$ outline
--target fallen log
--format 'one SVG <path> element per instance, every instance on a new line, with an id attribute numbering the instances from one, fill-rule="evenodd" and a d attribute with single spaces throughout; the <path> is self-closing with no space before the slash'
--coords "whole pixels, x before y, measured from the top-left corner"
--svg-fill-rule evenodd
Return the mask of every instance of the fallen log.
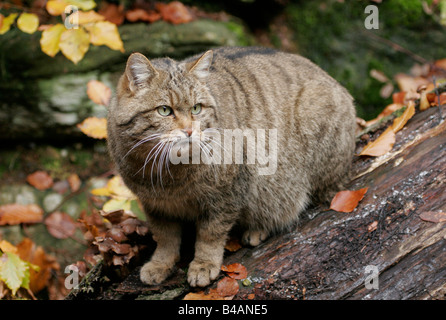
<path id="1" fill-rule="evenodd" d="M 419 216 L 428 212 L 446 212 L 446 122 L 440 117 L 446 113 L 445 106 L 416 113 L 396 136 L 396 141 L 392 151 L 380 157 L 355 157 L 352 170 L 353 178 L 347 189 L 352 190 L 368 187 L 367 194 L 352 213 L 343 213 L 329 210 L 327 205 L 319 205 L 307 210 L 300 224 L 291 232 L 274 236 L 255 248 L 242 248 L 234 253 L 227 253 L 223 264 L 239 263 L 246 267 L 249 281 L 239 281 L 240 289 L 233 299 L 446 299 L 446 222 L 431 222 Z M 97 283 L 93 292 L 85 294 L 85 285 L 71 292 L 67 299 L 182 299 L 187 293 L 200 291 L 188 286 L 183 267 L 188 265 L 183 261 L 176 273 L 160 286 L 146 286 L 139 281 L 138 266 L 127 278 L 115 282 L 109 281 L 107 286 Z M 389 120 L 374 131 L 368 133 L 368 139 L 377 137 L 391 121 Z M 359 140 L 357 146 L 358 154 L 367 141 Z"/>

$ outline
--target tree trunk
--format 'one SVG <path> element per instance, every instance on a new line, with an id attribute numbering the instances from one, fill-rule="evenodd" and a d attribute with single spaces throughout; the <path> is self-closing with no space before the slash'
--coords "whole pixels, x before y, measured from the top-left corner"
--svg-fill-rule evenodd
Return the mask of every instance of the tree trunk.
<path id="1" fill-rule="evenodd" d="M 419 214 L 430 211 L 446 211 L 446 122 L 440 118 L 439 108 L 435 107 L 416 114 L 396 136 L 396 142 L 391 152 L 381 157 L 355 157 L 353 168 L 353 178 L 348 189 L 353 190 L 368 187 L 368 192 L 353 213 L 344 213 L 328 210 L 328 206 L 319 206 L 308 209 L 300 225 L 291 232 L 274 236 L 256 248 L 243 248 L 234 253 L 227 254 L 223 264 L 240 263 L 247 268 L 249 282 L 240 283 L 240 289 L 234 299 L 262 299 L 446 299 L 446 222 L 435 223 L 422 220 Z M 138 278 L 139 267 L 127 278 L 108 287 L 97 285 L 94 294 L 82 294 L 80 289 L 71 293 L 68 299 L 100 298 L 115 299 L 179 299 L 192 290 L 185 281 L 185 273 L 181 268 L 162 285 L 154 287 L 144 286 Z M 357 151 L 361 150 L 366 141 L 358 141 Z M 376 137 L 382 130 L 383 126 L 370 135 Z M 442 112 L 446 113 L 444 106 Z"/>

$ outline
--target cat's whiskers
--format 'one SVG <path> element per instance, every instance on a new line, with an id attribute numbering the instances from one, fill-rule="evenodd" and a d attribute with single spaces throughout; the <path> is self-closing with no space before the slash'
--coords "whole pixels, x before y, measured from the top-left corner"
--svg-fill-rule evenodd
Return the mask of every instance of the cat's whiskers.
<path id="1" fill-rule="evenodd" d="M 161 136 L 161 134 L 152 134 L 144 138 L 139 141 L 125 154 L 123 158 L 127 157 L 134 149 L 141 145 L 145 143 L 153 140 Z"/>

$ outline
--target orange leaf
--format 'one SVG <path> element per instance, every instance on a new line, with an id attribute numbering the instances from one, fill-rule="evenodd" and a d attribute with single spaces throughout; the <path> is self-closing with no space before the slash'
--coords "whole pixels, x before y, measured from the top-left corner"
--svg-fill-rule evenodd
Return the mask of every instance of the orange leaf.
<path id="1" fill-rule="evenodd" d="M 221 269 L 225 274 L 231 278 L 236 279 L 243 279 L 247 278 L 248 274 L 247 270 L 244 266 L 239 263 L 234 263 L 232 264 L 227 266 L 223 265 Z"/>
<path id="2" fill-rule="evenodd" d="M 404 104 L 404 99 L 405 101 L 406 92 L 404 91 L 400 91 L 402 92 L 393 93 L 392 98 L 394 104 Z"/>
<path id="3" fill-rule="evenodd" d="M 347 212 L 345 213 L 351 212 L 356 208 L 358 204 L 363 198 L 368 189 L 367 187 L 358 190 L 352 191 L 347 190 L 338 192 L 333 199 L 330 206 L 330 209 L 340 212 Z"/>
<path id="4" fill-rule="evenodd" d="M 392 126 L 391 126 L 394 132 L 395 133 L 402 129 L 407 122 L 415 113 L 415 105 L 413 101 L 409 101 L 409 102 L 406 109 L 402 115 L 394 120 Z"/>
<path id="5" fill-rule="evenodd" d="M 37 189 L 40 190 L 45 190 L 49 188 L 53 185 L 53 180 L 49 174 L 47 172 L 43 171 L 37 171 L 33 173 L 29 175 L 28 174 L 26 181 Z"/>
<path id="6" fill-rule="evenodd" d="M 380 156 L 385 154 L 392 149 L 395 142 L 395 134 L 391 126 L 390 126 L 374 141 L 368 143 L 363 149 L 359 155 L 376 156 Z"/>
<path id="7" fill-rule="evenodd" d="M 126 12 L 126 19 L 132 22 L 141 21 L 146 21 L 151 23 L 161 19 L 161 15 L 159 13 L 152 11 L 147 11 L 143 9 L 139 8 L 135 8 L 137 9 L 130 10 Z"/>
<path id="8" fill-rule="evenodd" d="M 67 180 L 69 185 L 72 192 L 74 192 L 78 191 L 81 185 L 81 181 L 78 175 L 74 173 L 67 178 Z"/>
<path id="9" fill-rule="evenodd" d="M 422 212 L 424 213 L 420 214 L 420 218 L 425 221 L 437 223 L 444 222 L 446 221 L 446 213 L 442 212 L 439 212 L 430 211 L 426 212 Z"/>
<path id="10" fill-rule="evenodd" d="M 88 117 L 81 123 L 76 126 L 85 134 L 90 137 L 98 139 L 102 139 L 107 138 L 107 128 L 106 119 L 104 118 Z"/>
<path id="11" fill-rule="evenodd" d="M 108 106 L 112 93 L 111 89 L 101 82 L 96 80 L 90 80 L 87 85 L 87 94 L 90 99 L 94 102 L 101 105 Z"/>
<path id="12" fill-rule="evenodd" d="M 22 223 L 37 223 L 42 221 L 43 215 L 43 211 L 38 205 L 34 204 L 27 205 L 15 204 L 8 204 L 0 206 L 0 225 L 14 225 Z"/>
<path id="13" fill-rule="evenodd" d="M 178 1 L 174 1 L 167 4 L 158 3 L 158 8 L 160 12 L 163 19 L 164 20 L 173 24 L 177 24 L 186 23 L 191 21 L 194 19 L 185 5 Z"/>
<path id="14" fill-rule="evenodd" d="M 43 289 L 48 286 L 48 283 L 51 278 L 51 274 L 61 268 L 54 257 L 46 254 L 41 246 L 36 246 L 29 238 L 25 238 L 17 245 L 18 253 L 19 257 L 24 260 L 29 262 L 39 267 L 38 272 L 31 268 L 30 275 L 30 288 L 32 292 L 37 293 Z"/>
<path id="15" fill-rule="evenodd" d="M 46 3 L 46 9 L 50 15 L 57 16 L 58 16 L 65 12 L 65 8 L 70 4 L 68 2 L 61 0 L 51 0 Z"/>

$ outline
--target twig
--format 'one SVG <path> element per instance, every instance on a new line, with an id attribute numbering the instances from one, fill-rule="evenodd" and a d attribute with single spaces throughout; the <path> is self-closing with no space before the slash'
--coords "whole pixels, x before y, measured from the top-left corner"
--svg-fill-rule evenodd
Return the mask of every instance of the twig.
<path id="1" fill-rule="evenodd" d="M 364 33 L 368 36 L 378 41 L 386 44 L 393 48 L 394 50 L 398 51 L 407 55 L 416 61 L 421 63 L 424 64 L 429 64 L 429 61 L 422 57 L 407 49 L 396 43 L 392 41 L 379 36 L 371 32 L 367 31 L 361 31 Z"/>
<path id="2" fill-rule="evenodd" d="M 440 95 L 438 89 L 436 82 L 436 78 L 434 75 L 433 78 L 434 90 L 438 100 L 438 104 L 439 120 L 439 124 L 440 124 L 442 120 L 441 103 Z"/>

